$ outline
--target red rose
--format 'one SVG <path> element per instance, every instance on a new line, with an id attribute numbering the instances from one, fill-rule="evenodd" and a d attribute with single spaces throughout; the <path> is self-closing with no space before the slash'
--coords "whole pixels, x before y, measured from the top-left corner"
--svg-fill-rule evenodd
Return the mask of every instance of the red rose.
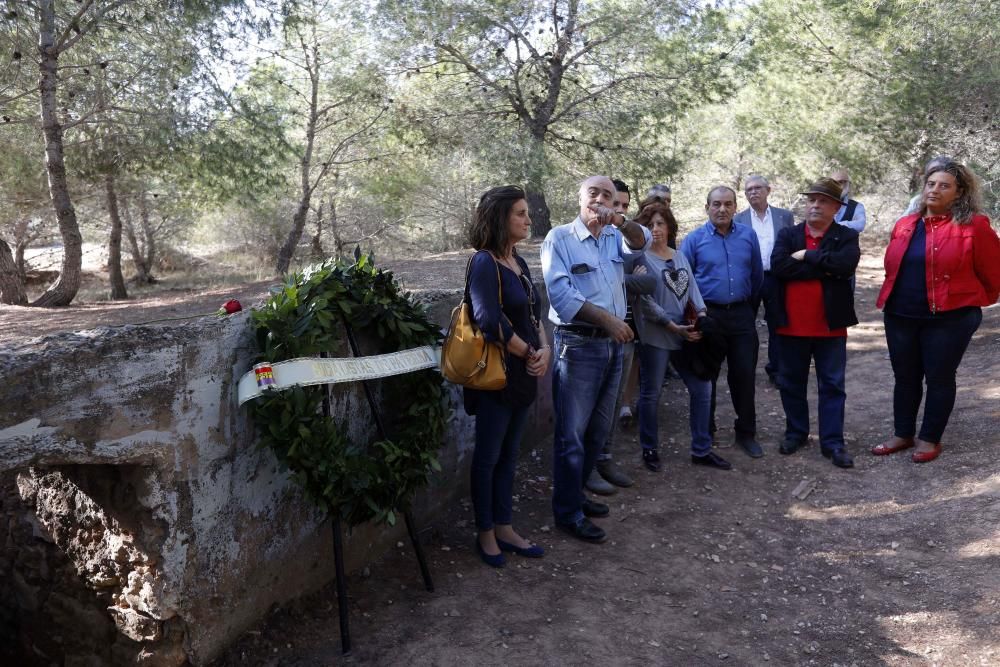
<path id="1" fill-rule="evenodd" d="M 239 301 L 234 299 L 231 299 L 223 304 L 217 313 L 218 315 L 222 316 L 236 313 L 242 311 L 242 307 Z"/>

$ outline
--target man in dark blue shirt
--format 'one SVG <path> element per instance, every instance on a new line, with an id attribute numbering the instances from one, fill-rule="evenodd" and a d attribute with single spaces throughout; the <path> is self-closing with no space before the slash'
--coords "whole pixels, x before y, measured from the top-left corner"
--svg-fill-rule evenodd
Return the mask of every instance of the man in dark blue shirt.
<path id="1" fill-rule="evenodd" d="M 763 449 L 756 440 L 755 377 L 759 343 L 756 330 L 753 306 L 759 301 L 763 282 L 763 268 L 758 239 L 751 226 L 733 224 L 736 207 L 736 192 L 727 186 L 718 186 L 709 191 L 706 208 L 709 220 L 686 237 L 680 248 L 691 265 L 696 282 L 706 304 L 708 315 L 717 322 L 725 339 L 728 370 L 727 379 L 736 415 L 735 428 L 735 441 L 750 457 L 757 458 L 763 456 Z M 716 377 L 713 381 L 711 409 L 713 430 L 715 425 Z"/>

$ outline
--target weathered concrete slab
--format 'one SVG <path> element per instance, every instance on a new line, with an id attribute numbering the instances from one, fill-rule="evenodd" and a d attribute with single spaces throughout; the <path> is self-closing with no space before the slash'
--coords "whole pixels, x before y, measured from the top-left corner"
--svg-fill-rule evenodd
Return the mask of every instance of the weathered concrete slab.
<path id="1" fill-rule="evenodd" d="M 58 550 L 91 596 L 63 594 L 67 582 L 47 581 L 40 571 L 18 574 L 30 595 L 11 594 L 39 624 L 68 623 L 88 614 L 95 634 L 113 629 L 111 653 L 90 656 L 99 661 L 130 661 L 140 654 L 145 664 L 204 664 L 267 611 L 270 606 L 321 587 L 333 577 L 330 533 L 324 517 L 307 503 L 269 452 L 257 450 L 248 416 L 235 405 L 235 386 L 255 353 L 246 312 L 222 320 L 207 318 L 173 326 L 128 326 L 57 335 L 0 350 L 6 380 L 0 390 L 0 471 L 15 475 L 21 508 L 0 507 L 14 521 L 32 524 L 19 540 L 39 542 L 34 547 Z M 473 424 L 461 409 L 459 392 L 452 392 L 454 413 L 441 454 L 442 470 L 418 499 L 416 515 L 420 525 L 432 519 L 436 511 L 466 493 Z M 402 537 L 402 531 L 363 525 L 347 538 L 348 568 L 356 568 Z M 372 424 L 360 389 L 345 387 L 337 390 L 336 409 L 363 438 Z M 461 292 L 459 288 L 421 292 L 436 320 L 444 325 Z M 548 431 L 551 423 L 547 390 L 534 412 L 533 431 Z M 27 567 L 23 558 L 11 558 L 12 575 Z M 73 603 L 56 604 L 61 594 Z M 49 643 L 44 651 L 60 651 Z"/>

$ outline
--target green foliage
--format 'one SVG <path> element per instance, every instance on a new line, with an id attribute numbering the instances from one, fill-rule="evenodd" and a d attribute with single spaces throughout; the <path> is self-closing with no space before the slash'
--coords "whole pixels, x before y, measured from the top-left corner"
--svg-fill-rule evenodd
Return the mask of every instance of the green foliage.
<path id="1" fill-rule="evenodd" d="M 415 490 L 425 485 L 431 471 L 440 469 L 436 456 L 441 443 L 447 416 L 440 375 L 436 368 L 388 378 L 381 385 L 388 438 L 367 444 L 352 442 L 334 417 L 322 415 L 324 386 L 298 387 L 280 392 L 268 392 L 250 405 L 262 446 L 269 447 L 288 468 L 313 502 L 353 525 L 371 520 L 394 524 L 398 512 L 407 510 Z M 349 321 L 360 338 L 381 342 L 377 353 L 393 352 L 436 343 L 441 335 L 419 304 L 395 282 L 391 273 L 375 267 L 370 256 L 361 255 L 354 264 L 327 261 L 290 276 L 252 318 L 263 358 L 273 363 L 299 357 L 314 357 L 337 348 L 343 339 L 344 323 Z"/>
<path id="2" fill-rule="evenodd" d="M 387 42 L 397 45 L 405 74 L 403 96 L 412 107 L 411 117 L 429 124 L 428 137 L 446 145 L 455 140 L 477 152 L 485 169 L 496 173 L 498 180 L 527 184 L 530 191 L 542 191 L 558 173 L 612 173 L 630 179 L 664 180 L 681 169 L 684 146 L 676 145 L 678 119 L 690 107 L 721 98 L 732 85 L 734 70 L 739 68 L 749 45 L 736 32 L 726 12 L 681 1 L 626 0 L 598 3 L 486 0 L 439 3 L 426 0 L 383 0 L 379 6 L 387 20 L 380 25 Z"/>
<path id="3" fill-rule="evenodd" d="M 979 0 L 946 4 L 932 0 L 894 0 L 876 3 L 869 0 L 765 0 L 750 7 L 747 17 L 758 42 L 756 51 L 763 64 L 760 78 L 754 82 L 754 110 L 745 115 L 771 125 L 771 141 L 757 147 L 762 153 L 780 150 L 790 159 L 841 164 L 852 168 L 863 181 L 876 182 L 891 170 L 905 164 L 915 172 L 933 155 L 945 153 L 971 163 L 990 181 L 1000 176 L 995 157 L 1000 145 L 1000 65 L 994 47 L 1000 36 L 1000 3 Z"/>

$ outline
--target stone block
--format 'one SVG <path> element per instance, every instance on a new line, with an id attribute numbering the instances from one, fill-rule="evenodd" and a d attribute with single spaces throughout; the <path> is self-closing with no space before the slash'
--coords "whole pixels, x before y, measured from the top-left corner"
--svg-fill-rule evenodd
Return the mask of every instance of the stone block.
<path id="1" fill-rule="evenodd" d="M 136 642 L 157 641 L 162 637 L 162 623 L 131 608 L 109 607 L 108 610 L 111 614 L 118 629 L 122 634 Z"/>

